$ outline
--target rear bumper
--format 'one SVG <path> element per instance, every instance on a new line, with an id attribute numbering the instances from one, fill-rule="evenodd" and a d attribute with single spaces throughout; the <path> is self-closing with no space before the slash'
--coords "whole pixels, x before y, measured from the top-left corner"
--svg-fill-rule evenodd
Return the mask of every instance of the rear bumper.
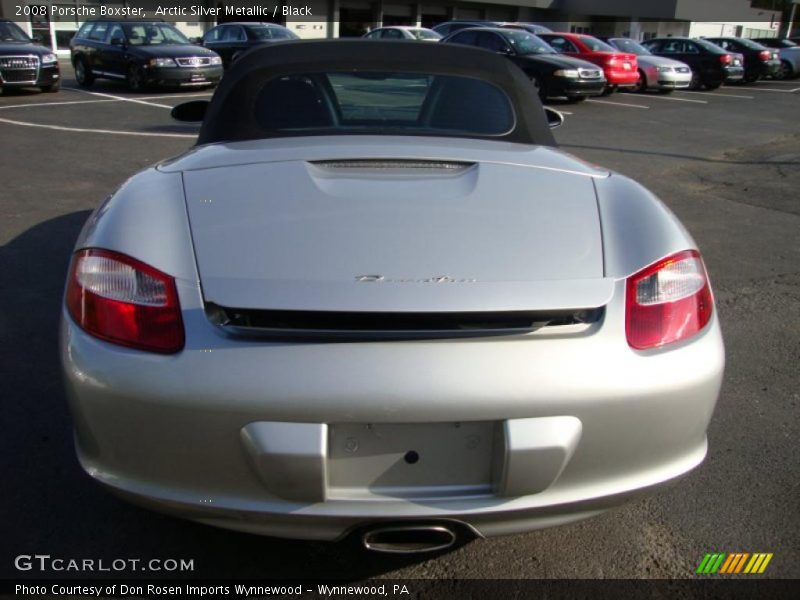
<path id="1" fill-rule="evenodd" d="M 614 85 L 620 87 L 631 87 L 635 86 L 639 79 L 639 73 L 636 69 L 629 71 L 615 71 L 605 70 L 605 76 L 609 85 Z"/>
<path id="2" fill-rule="evenodd" d="M 744 78 L 745 74 L 745 69 L 742 67 L 725 67 L 723 70 L 723 78 L 724 82 L 740 81 Z"/>
<path id="3" fill-rule="evenodd" d="M 81 464 L 92 477 L 141 504 L 209 524 L 270 535 L 311 539 L 337 539 L 356 526 L 388 519 L 449 519 L 465 523 L 482 535 L 509 533 L 569 522 L 599 512 L 643 490 L 680 476 L 698 465 L 706 454 L 706 431 L 720 388 L 725 355 L 716 318 L 692 341 L 667 351 L 635 352 L 618 339 L 624 323 L 623 306 L 608 305 L 604 322 L 585 330 L 485 340 L 301 344 L 232 340 L 219 333 L 198 309 L 185 311 L 187 346 L 179 355 L 156 356 L 112 346 L 86 335 L 64 314 L 62 325 L 62 360 Z M 477 439 L 492 455 L 481 455 L 492 464 L 486 488 L 442 489 L 411 485 L 382 488 L 377 480 L 347 487 L 347 480 L 361 475 L 343 462 L 330 431 L 400 424 L 441 424 L 446 427 L 484 422 L 506 431 L 490 440 Z M 423 450 L 418 465 L 409 465 L 400 458 L 386 471 L 384 480 L 396 485 L 413 468 L 427 468 Z M 409 430 L 410 445 L 431 442 Z M 469 469 L 463 451 L 452 469 Z M 191 284 L 181 284 L 180 296 L 197 293 Z M 428 472 L 422 479 L 435 482 L 436 474 Z M 375 468 L 368 454 L 365 470 Z M 368 448 L 357 438 L 355 448 Z"/>

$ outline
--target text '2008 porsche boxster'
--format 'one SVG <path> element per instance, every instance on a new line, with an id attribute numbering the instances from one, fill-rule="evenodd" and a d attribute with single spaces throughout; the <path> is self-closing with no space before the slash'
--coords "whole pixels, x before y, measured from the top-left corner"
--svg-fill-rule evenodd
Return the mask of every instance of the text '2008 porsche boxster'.
<path id="1" fill-rule="evenodd" d="M 61 353 L 81 464 L 92 477 L 138 503 L 209 524 L 277 536 L 333 540 L 358 531 L 368 547 L 391 550 L 444 548 L 464 531 L 485 536 L 524 531 L 591 516 L 643 490 L 679 477 L 700 464 L 706 453 L 706 431 L 720 388 L 724 359 L 722 339 L 705 267 L 694 241 L 669 210 L 642 185 L 558 151 L 534 87 L 523 71 L 500 55 L 464 46 L 358 40 L 280 44 L 252 51 L 235 63 L 208 106 L 191 103 L 175 109 L 177 118 L 204 118 L 197 145 L 186 153 L 135 175 L 92 214 L 77 243 L 68 278 L 62 322 Z"/>

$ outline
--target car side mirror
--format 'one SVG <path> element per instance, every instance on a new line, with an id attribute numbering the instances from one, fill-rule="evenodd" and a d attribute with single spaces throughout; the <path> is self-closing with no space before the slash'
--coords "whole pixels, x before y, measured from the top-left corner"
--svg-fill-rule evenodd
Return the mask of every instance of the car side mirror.
<path id="1" fill-rule="evenodd" d="M 116 46 L 123 46 L 125 43 L 124 38 L 120 37 L 115 37 L 110 40 L 111 45 Z"/>
<path id="2" fill-rule="evenodd" d="M 203 121 L 209 104 L 208 100 L 200 100 L 182 103 L 176 106 L 172 109 L 171 114 L 172 118 L 178 121 L 196 123 Z"/>
<path id="3" fill-rule="evenodd" d="M 548 107 L 544 107 L 545 114 L 547 118 L 548 124 L 551 130 L 559 127 L 564 123 L 564 114 L 554 109 Z"/>

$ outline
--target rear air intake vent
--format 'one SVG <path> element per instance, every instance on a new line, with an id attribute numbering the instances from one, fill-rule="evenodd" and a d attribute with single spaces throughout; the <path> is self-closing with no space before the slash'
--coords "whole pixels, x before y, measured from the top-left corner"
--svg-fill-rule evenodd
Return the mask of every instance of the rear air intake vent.
<path id="1" fill-rule="evenodd" d="M 576 310 L 546 311 L 507 311 L 485 312 L 433 313 L 367 313 L 324 311 L 293 311 L 234 309 L 209 304 L 206 309 L 210 320 L 233 335 L 289 340 L 352 341 L 450 338 L 515 335 L 526 334 L 541 328 L 562 325 L 592 324 L 601 320 L 603 308 Z"/>
<path id="2" fill-rule="evenodd" d="M 312 162 L 315 166 L 330 169 L 357 169 L 384 170 L 391 169 L 438 170 L 457 171 L 467 169 L 475 163 L 452 161 L 410 160 L 398 159 L 349 159 L 347 160 L 338 160 L 318 161 Z"/>

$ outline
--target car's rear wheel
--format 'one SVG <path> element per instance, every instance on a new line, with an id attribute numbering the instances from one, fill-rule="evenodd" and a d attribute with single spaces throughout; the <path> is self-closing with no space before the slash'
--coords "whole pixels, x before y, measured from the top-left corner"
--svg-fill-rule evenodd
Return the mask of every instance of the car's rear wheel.
<path id="1" fill-rule="evenodd" d="M 84 58 L 78 58 L 74 65 L 75 73 L 75 77 L 78 84 L 83 87 L 90 87 L 94 81 L 94 77 Z"/>
<path id="2" fill-rule="evenodd" d="M 40 88 L 42 92 L 47 93 L 54 93 L 59 91 L 61 86 L 60 81 L 50 85 L 42 86 Z"/>
<path id="3" fill-rule="evenodd" d="M 126 81 L 131 92 L 139 92 L 145 90 L 145 77 L 141 68 L 136 65 L 130 65 L 127 72 Z"/>
<path id="4" fill-rule="evenodd" d="M 699 73 L 693 71 L 691 80 L 689 85 L 689 89 L 694 90 L 700 90 L 702 87 L 702 81 L 700 77 Z"/>
<path id="5" fill-rule="evenodd" d="M 713 81 L 715 82 L 708 83 L 708 82 L 704 84 L 705 89 L 711 91 L 717 89 L 722 86 L 722 82 L 721 81 Z"/>
<path id="6" fill-rule="evenodd" d="M 675 91 L 674 88 L 662 88 L 658 90 L 660 94 L 667 95 L 667 94 L 671 94 Z"/>

